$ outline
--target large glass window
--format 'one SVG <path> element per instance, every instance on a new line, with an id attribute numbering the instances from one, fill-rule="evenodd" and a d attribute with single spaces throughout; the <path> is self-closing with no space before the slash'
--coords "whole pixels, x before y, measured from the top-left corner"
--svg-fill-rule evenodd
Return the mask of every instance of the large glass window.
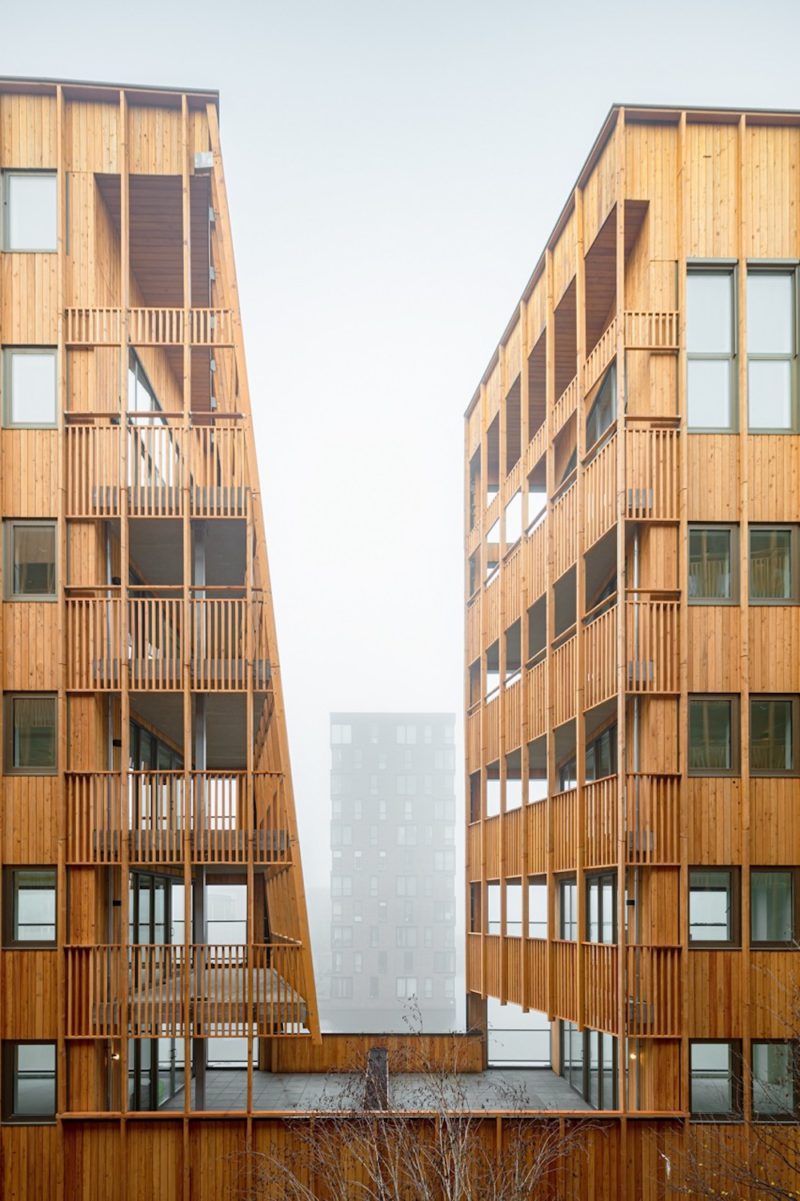
<path id="1" fill-rule="evenodd" d="M 734 273 L 732 269 L 692 269 L 687 277 L 687 325 L 688 425 L 690 429 L 702 431 L 732 430 L 736 428 L 735 409 L 735 376 Z"/>
<path id="2" fill-rule="evenodd" d="M 800 599 L 800 573 L 798 569 L 798 526 L 773 527 L 751 526 L 749 532 L 750 601 L 755 604 L 784 603 Z"/>
<path id="3" fill-rule="evenodd" d="M 3 1120 L 8 1121 L 19 1121 L 30 1122 L 54 1120 L 56 1108 L 56 1048 L 53 1042 L 5 1042 L 2 1049 L 3 1061 Z"/>
<path id="4" fill-rule="evenodd" d="M 8 426 L 31 427 L 54 427 L 57 423 L 57 354 L 55 349 L 45 348 L 6 348 L 3 353 L 4 423 Z"/>
<path id="5" fill-rule="evenodd" d="M 734 603 L 738 602 L 736 528 L 729 526 L 711 526 L 707 527 L 691 526 L 688 532 L 688 598 L 690 603 L 711 603 L 715 604 Z"/>
<path id="6" fill-rule="evenodd" d="M 10 521 L 5 524 L 5 563 L 6 595 L 7 599 L 54 599 L 56 586 L 56 526 L 54 522 L 18 522 Z"/>
<path id="7" fill-rule="evenodd" d="M 701 775 L 722 775 L 738 773 L 738 711 L 736 698 L 715 696 L 689 698 L 689 730 L 688 765 L 690 774 Z"/>
<path id="8" fill-rule="evenodd" d="M 559 908 L 559 939 L 573 941 L 577 939 L 578 924 L 577 903 L 577 883 L 574 877 L 560 879 L 558 886 Z"/>
<path id="9" fill-rule="evenodd" d="M 714 1118 L 740 1116 L 742 1108 L 741 1069 L 741 1047 L 737 1041 L 692 1041 L 690 1045 L 690 1105 L 693 1116 Z"/>
<path id="10" fill-rule="evenodd" d="M 486 888 L 487 908 L 487 920 L 486 933 L 491 934 L 501 934 L 501 886 L 499 881 L 489 881 Z"/>
<path id="11" fill-rule="evenodd" d="M 615 943 L 616 917 L 616 876 L 613 872 L 600 875 L 588 877 L 586 881 L 586 905 L 587 923 L 586 936 L 588 941 L 598 943 Z"/>
<path id="12" fill-rule="evenodd" d="M 599 780 L 615 774 L 617 770 L 617 723 L 615 722 L 590 741 L 586 747 L 585 764 L 585 776 L 587 782 Z"/>
<path id="13" fill-rule="evenodd" d="M 609 428 L 616 418 L 616 365 L 612 364 L 607 371 L 599 387 L 589 410 L 586 423 L 586 449 L 593 447 L 605 431 Z"/>
<path id="14" fill-rule="evenodd" d="M 753 944 L 782 945 L 794 945 L 799 934 L 797 915 L 799 894 L 796 869 L 780 868 L 753 868 L 751 872 L 751 940 Z"/>
<path id="15" fill-rule="evenodd" d="M 547 938 L 547 888 L 546 877 L 528 879 L 528 937 L 543 939 Z"/>
<path id="16" fill-rule="evenodd" d="M 57 758 L 56 735 L 56 697 L 52 695 L 30 694 L 7 695 L 4 699 L 5 719 L 5 769 L 7 773 L 28 774 L 52 774 L 56 772 Z"/>
<path id="17" fill-rule="evenodd" d="M 733 869 L 706 868 L 690 869 L 689 880 L 689 939 L 692 944 L 727 946 L 734 946 L 739 944 L 739 875 Z"/>
<path id="18" fill-rule="evenodd" d="M 9 867 L 4 870 L 4 919 L 3 941 L 5 946 L 53 946 L 56 942 L 56 869 L 45 867 Z"/>
<path id="19" fill-rule="evenodd" d="M 787 431 L 796 427 L 794 393 L 795 358 L 796 352 L 794 299 L 795 285 L 794 271 L 749 271 L 747 281 L 748 420 L 750 431 Z"/>
<path id="20" fill-rule="evenodd" d="M 8 171 L 3 174 L 3 196 L 5 211 L 3 250 L 19 252 L 54 252 L 57 248 L 57 193 L 56 174 L 51 172 L 24 172 Z"/>
<path id="21" fill-rule="evenodd" d="M 752 1068 L 753 1114 L 756 1119 L 768 1120 L 795 1119 L 800 1115 L 800 1043 L 796 1040 L 777 1041 L 754 1041 L 752 1045 Z"/>
<path id="22" fill-rule="evenodd" d="M 796 740 L 798 727 L 798 699 L 793 697 L 750 697 L 750 766 L 752 774 L 768 776 L 794 774 L 797 764 Z"/>

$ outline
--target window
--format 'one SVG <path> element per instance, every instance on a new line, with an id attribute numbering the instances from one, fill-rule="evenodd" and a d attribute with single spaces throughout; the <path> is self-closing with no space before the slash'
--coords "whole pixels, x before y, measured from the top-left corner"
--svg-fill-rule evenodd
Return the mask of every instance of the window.
<path id="1" fill-rule="evenodd" d="M 416 948 L 417 944 L 417 928 L 414 926 L 400 926 L 395 928 L 395 936 L 396 946 L 400 948 Z"/>
<path id="2" fill-rule="evenodd" d="M 612 364 L 605 374 L 590 408 L 586 423 L 586 448 L 590 450 L 616 419 L 616 365 Z"/>
<path id="3" fill-rule="evenodd" d="M 368 995 L 370 1000 L 375 1000 L 379 998 L 379 978 L 376 976 L 371 976 L 369 979 Z"/>
<path id="4" fill-rule="evenodd" d="M 56 1048 L 53 1042 L 5 1042 L 2 1047 L 3 1065 L 3 1120 L 8 1121 L 46 1121 L 54 1119 L 56 1108 Z"/>
<path id="5" fill-rule="evenodd" d="M 55 349 L 45 348 L 5 348 L 3 353 L 4 365 L 3 389 L 4 393 L 4 422 L 7 426 L 28 427 L 55 427 L 57 423 L 57 353 Z"/>
<path id="6" fill-rule="evenodd" d="M 3 944 L 7 946 L 52 946 L 56 944 L 56 869 L 47 867 L 9 867 L 4 870 L 4 921 Z"/>
<path id="7" fill-rule="evenodd" d="M 735 526 L 690 526 L 688 533 L 688 603 L 738 604 L 738 552 Z"/>
<path id="8" fill-rule="evenodd" d="M 55 599 L 56 526 L 54 522 L 19 521 L 7 521 L 5 525 L 5 574 L 7 599 Z"/>
<path id="9" fill-rule="evenodd" d="M 735 391 L 734 272 L 731 268 L 690 270 L 687 280 L 686 300 L 687 310 L 687 379 L 688 425 L 690 430 L 709 431 L 732 430 L 736 429 Z"/>
<path id="10" fill-rule="evenodd" d="M 798 906 L 800 902 L 800 889 L 798 885 L 798 869 L 780 868 L 753 868 L 751 872 L 751 940 L 753 944 L 780 946 L 791 946 L 797 942 L 800 929 Z"/>
<path id="11" fill-rule="evenodd" d="M 331 998 L 335 1000 L 340 999 L 352 999 L 353 993 L 353 982 L 352 977 L 347 976 L 337 977 L 335 976 L 331 978 Z"/>
<path id="12" fill-rule="evenodd" d="M 753 775 L 773 776 L 794 774 L 797 768 L 798 697 L 750 697 L 750 768 Z"/>
<path id="13" fill-rule="evenodd" d="M 748 417 L 749 430 L 753 432 L 789 431 L 796 428 L 795 385 L 796 340 L 795 333 L 795 275 L 793 271 L 760 270 L 748 272 L 747 283 Z"/>
<path id="14" fill-rule="evenodd" d="M 534 664 L 544 656 L 546 649 L 546 594 L 528 608 L 528 665 Z"/>
<path id="15" fill-rule="evenodd" d="M 436 850 L 434 853 L 434 870 L 445 872 L 455 872 L 455 856 L 453 850 Z"/>
<path id="16" fill-rule="evenodd" d="M 353 955 L 353 969 L 354 973 L 361 974 L 363 971 L 363 952 L 356 951 Z"/>
<path id="17" fill-rule="evenodd" d="M 349 723 L 331 723 L 331 745 L 352 743 L 352 725 Z"/>
<path id="18" fill-rule="evenodd" d="M 501 934 L 501 887 L 499 881 L 489 881 L 486 887 L 487 911 L 487 920 L 486 933 L 491 934 Z"/>
<path id="19" fill-rule="evenodd" d="M 800 600 L 800 573 L 798 569 L 798 526 L 793 525 L 779 527 L 751 526 L 749 532 L 750 601 L 754 604 L 779 604 Z"/>
<path id="20" fill-rule="evenodd" d="M 331 897 L 347 897 L 352 896 L 352 876 L 331 875 Z"/>
<path id="21" fill-rule="evenodd" d="M 753 1118 L 765 1120 L 797 1119 L 800 1114 L 800 1043 L 797 1039 L 776 1041 L 753 1041 L 752 1046 L 752 1066 Z"/>
<path id="22" fill-rule="evenodd" d="M 547 887 L 546 878 L 529 878 L 528 883 L 528 938 L 547 938 Z"/>
<path id="23" fill-rule="evenodd" d="M 57 189 L 56 174 L 51 172 L 27 172 L 5 171 L 3 175 L 5 218 L 3 236 L 3 250 L 15 252 L 54 252 L 57 248 Z"/>
<path id="24" fill-rule="evenodd" d="M 513 937 L 521 937 L 522 933 L 522 885 L 520 880 L 508 880 L 506 884 L 506 935 Z"/>
<path id="25" fill-rule="evenodd" d="M 586 749 L 585 762 L 585 774 L 587 782 L 598 780 L 617 774 L 617 723 L 615 722 L 589 742 Z"/>
<path id="26" fill-rule="evenodd" d="M 423 980 L 423 995 L 424 999 L 432 999 L 434 994 L 433 979 L 432 977 L 425 977 Z"/>
<path id="27" fill-rule="evenodd" d="M 688 763 L 689 775 L 734 775 L 738 773 L 739 761 L 738 698 L 721 696 L 689 697 L 689 732 Z"/>
<path id="28" fill-rule="evenodd" d="M 56 699 L 55 695 L 27 694 L 6 695 L 4 699 L 5 717 L 5 771 L 11 774 L 55 774 L 57 762 L 56 733 Z"/>
<path id="29" fill-rule="evenodd" d="M 740 1116 L 742 1111 L 741 1062 L 741 1044 L 736 1041 L 691 1041 L 690 1046 L 690 1108 L 693 1116 L 715 1118 Z"/>
<path id="30" fill-rule="evenodd" d="M 578 924 L 577 913 L 577 883 L 574 877 L 561 879 L 558 884 L 559 911 L 558 916 L 558 937 L 563 940 L 576 941 Z"/>
<path id="31" fill-rule="evenodd" d="M 739 908 L 740 886 L 738 872 L 732 869 L 718 868 L 692 868 L 689 874 L 689 941 L 693 944 L 723 946 L 738 946 L 740 942 L 740 912 Z"/>
<path id="32" fill-rule="evenodd" d="M 416 726 L 412 724 L 401 724 L 396 727 L 396 740 L 398 744 L 407 745 L 412 745 L 417 743 L 416 735 L 417 733 Z"/>
<path id="33" fill-rule="evenodd" d="M 589 942 L 610 944 L 616 942 L 616 874 L 606 873 L 602 875 L 588 877 L 586 881 L 586 906 L 587 926 L 586 937 Z"/>
<path id="34" fill-rule="evenodd" d="M 417 876 L 409 875 L 411 876 L 396 876 L 396 895 L 399 897 L 415 897 L 417 894 Z"/>
<path id="35" fill-rule="evenodd" d="M 350 947 L 352 944 L 353 931 L 351 926 L 332 926 L 332 945 L 337 946 Z"/>
<path id="36" fill-rule="evenodd" d="M 396 977 L 396 991 L 395 995 L 398 1000 L 406 1000 L 416 997 L 417 993 L 417 982 L 416 977 L 410 976 Z"/>

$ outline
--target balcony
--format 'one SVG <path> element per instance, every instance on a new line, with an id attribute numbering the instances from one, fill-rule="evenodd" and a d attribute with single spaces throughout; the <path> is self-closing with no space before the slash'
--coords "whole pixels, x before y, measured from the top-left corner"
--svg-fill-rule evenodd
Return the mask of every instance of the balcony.
<path id="1" fill-rule="evenodd" d="M 67 690 L 87 692 L 120 690 L 123 664 L 127 668 L 128 686 L 135 691 L 176 692 L 184 688 L 184 668 L 189 674 L 189 686 L 203 692 L 228 692 L 269 689 L 271 677 L 264 618 L 264 600 L 258 592 L 249 599 L 241 595 L 242 589 L 191 588 L 187 599 L 182 588 L 132 588 L 124 610 L 118 588 L 69 589 L 66 601 L 67 651 Z M 123 661 L 122 646 L 127 648 Z M 124 615 L 125 629 L 120 626 Z"/>
<path id="2" fill-rule="evenodd" d="M 292 862 L 292 847 L 281 777 L 267 772 L 254 772 L 250 791 L 245 771 L 191 772 L 187 778 L 182 771 L 129 772 L 125 802 L 119 772 L 68 772 L 66 778 L 67 806 L 67 863 L 78 865 L 121 864 L 125 839 L 131 865 L 176 865 L 187 861 L 198 864 L 245 864 L 251 859 L 257 865 L 286 865 Z"/>
<path id="3" fill-rule="evenodd" d="M 627 947 L 627 973 L 628 995 L 627 1032 L 629 1037 L 680 1037 L 682 1027 L 681 1006 L 681 951 L 678 947 L 632 945 Z"/>
<path id="4" fill-rule="evenodd" d="M 627 689 L 630 694 L 670 695 L 680 692 L 679 663 L 679 598 L 676 593 L 651 591 L 630 591 L 627 600 Z"/>
<path id="5" fill-rule="evenodd" d="M 122 514 L 125 500 L 129 517 L 177 517 L 187 510 L 191 516 L 209 518 L 246 516 L 248 479 L 244 424 L 234 416 L 203 414 L 203 421 L 186 425 L 181 413 L 127 414 L 125 418 L 125 470 L 122 463 L 123 439 L 119 416 L 108 413 L 87 414 L 72 412 L 66 414 L 66 516 L 74 518 L 116 518 Z"/>
<path id="6" fill-rule="evenodd" d="M 260 1038 L 304 1033 L 307 1021 L 306 1003 L 290 982 L 300 973 L 302 948 L 298 944 L 276 943 L 268 944 L 193 944 L 152 944 L 81 946 L 66 946 L 66 1038 L 243 1037 L 251 1033 Z"/>
<path id="7" fill-rule="evenodd" d="M 232 311 L 227 309 L 193 308 L 187 312 L 182 308 L 163 307 L 131 308 L 126 311 L 118 307 L 72 307 L 65 310 L 65 342 L 68 347 L 83 347 L 120 345 L 123 334 L 123 316 L 127 316 L 127 343 L 132 346 L 170 347 L 183 346 L 185 338 L 190 345 L 198 347 L 231 347 L 234 343 L 234 324 Z"/>

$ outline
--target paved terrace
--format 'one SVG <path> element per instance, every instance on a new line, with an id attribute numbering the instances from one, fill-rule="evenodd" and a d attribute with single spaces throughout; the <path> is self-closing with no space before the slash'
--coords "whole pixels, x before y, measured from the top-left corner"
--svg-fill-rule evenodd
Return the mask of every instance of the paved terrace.
<path id="1" fill-rule="evenodd" d="M 537 1111 L 588 1111 L 591 1107 L 559 1076 L 547 1068 L 532 1069 L 491 1069 L 482 1073 L 465 1073 L 446 1083 L 441 1093 L 452 1107 L 471 1110 L 526 1109 Z M 253 1109 L 268 1111 L 332 1111 L 352 1108 L 364 1078 L 349 1074 L 271 1073 L 255 1071 L 253 1082 Z M 219 1069 L 207 1071 L 205 1109 L 230 1111 L 244 1109 L 246 1104 L 246 1071 Z M 439 1102 L 434 1101 L 430 1081 L 421 1073 L 390 1075 L 389 1098 L 391 1108 L 403 1110 L 438 1108 Z M 182 1090 L 161 1108 L 167 1110 L 183 1110 L 184 1096 Z"/>

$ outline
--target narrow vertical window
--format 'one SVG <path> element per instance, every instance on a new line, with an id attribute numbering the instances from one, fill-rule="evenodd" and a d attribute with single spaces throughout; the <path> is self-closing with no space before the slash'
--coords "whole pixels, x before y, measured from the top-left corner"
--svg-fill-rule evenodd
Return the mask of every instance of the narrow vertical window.
<path id="1" fill-rule="evenodd" d="M 796 346 L 795 323 L 795 277 L 793 272 L 773 271 L 750 271 L 747 281 L 748 418 L 749 430 L 755 432 L 780 432 L 796 429 L 795 376 Z"/>
<path id="2" fill-rule="evenodd" d="M 691 431 L 731 431 L 736 428 L 735 411 L 735 342 L 733 288 L 734 274 L 732 270 L 717 270 L 704 269 L 690 271 L 687 280 L 687 367 L 688 426 Z"/>

